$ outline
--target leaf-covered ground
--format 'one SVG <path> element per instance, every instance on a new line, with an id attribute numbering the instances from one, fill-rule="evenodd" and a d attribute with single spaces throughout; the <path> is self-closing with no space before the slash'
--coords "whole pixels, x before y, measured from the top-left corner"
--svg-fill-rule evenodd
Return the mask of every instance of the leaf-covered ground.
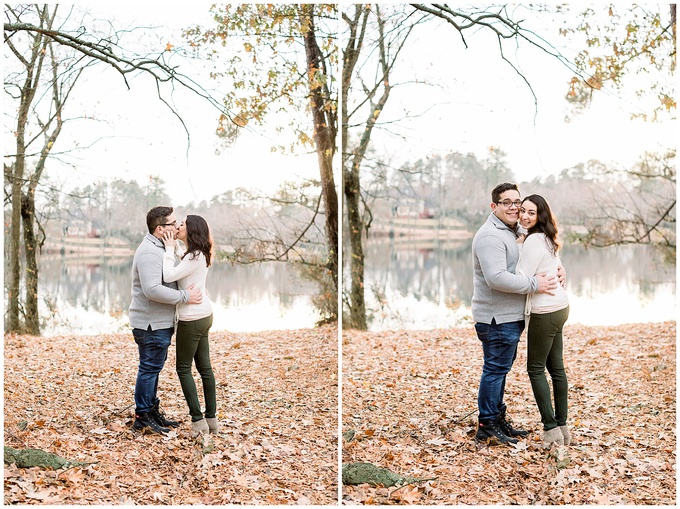
<path id="1" fill-rule="evenodd" d="M 4 348 L 4 445 L 16 448 L 39 448 L 69 460 L 92 463 L 86 466 L 57 470 L 4 466 L 4 503 L 21 504 L 337 504 L 338 346 L 337 329 L 328 327 L 321 329 L 238 334 L 211 333 L 211 358 L 217 382 L 219 434 L 213 437 L 214 448 L 193 439 L 188 414 L 175 371 L 174 338 L 158 391 L 166 416 L 182 421 L 180 428 L 164 437 L 134 432 L 131 428 L 134 412 L 134 391 L 138 354 L 132 335 L 45 338 L 22 336 L 5 336 Z"/>
<path id="2" fill-rule="evenodd" d="M 565 360 L 569 381 L 570 425 L 573 430 L 573 445 L 545 450 L 540 445 L 541 424 L 526 371 L 526 340 L 522 338 L 519 355 L 507 381 L 506 398 L 512 423 L 531 432 L 528 438 L 515 446 L 491 446 L 475 444 L 476 396 L 483 355 L 473 328 L 379 333 L 344 331 L 342 344 L 343 394 L 343 462 L 367 462 L 402 475 L 438 479 L 397 488 L 374 487 L 367 484 L 343 486 L 343 504 L 555 504 L 637 504 L 676 505 L 676 328 L 674 322 L 606 327 L 567 326 L 565 330 Z"/>

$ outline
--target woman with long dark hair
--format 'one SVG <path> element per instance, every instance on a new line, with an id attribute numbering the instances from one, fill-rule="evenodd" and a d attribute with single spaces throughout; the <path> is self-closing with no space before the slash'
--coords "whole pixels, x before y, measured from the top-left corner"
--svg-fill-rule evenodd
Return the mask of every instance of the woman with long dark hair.
<path id="1" fill-rule="evenodd" d="M 569 445 L 571 437 L 566 421 L 568 408 L 567 380 L 563 359 L 563 327 L 569 315 L 569 304 L 567 294 L 559 284 L 553 294 L 538 294 L 528 295 L 525 315 L 529 315 L 527 333 L 527 370 L 543 425 L 543 442 L 547 447 L 553 443 Z M 523 199 L 520 211 L 520 224 L 527 232 L 522 248 L 517 270 L 527 276 L 545 273 L 549 275 L 556 275 L 560 261 L 558 257 L 560 246 L 556 221 L 548 204 L 543 197 L 534 194 Z M 550 387 L 545 374 L 546 368 L 551 377 L 555 404 L 553 409 Z"/>
<path id="2" fill-rule="evenodd" d="M 207 433 L 218 433 L 218 425 L 216 414 L 216 385 L 209 354 L 209 333 L 213 320 L 212 307 L 205 288 L 207 275 L 213 256 L 213 242 L 207 222 L 199 215 L 187 215 L 186 219 L 180 223 L 176 237 L 183 242 L 187 249 L 180 248 L 173 235 L 167 231 L 163 238 L 166 250 L 163 263 L 163 277 L 166 282 L 177 281 L 179 289 L 184 289 L 193 284 L 202 291 L 203 299 L 200 304 L 179 304 L 176 340 L 176 369 L 191 418 L 191 427 L 194 432 Z M 192 366 L 194 362 L 202 381 L 205 404 L 205 415 L 201 410 L 196 386 L 192 373 Z M 180 262 L 175 264 L 178 257 Z"/>

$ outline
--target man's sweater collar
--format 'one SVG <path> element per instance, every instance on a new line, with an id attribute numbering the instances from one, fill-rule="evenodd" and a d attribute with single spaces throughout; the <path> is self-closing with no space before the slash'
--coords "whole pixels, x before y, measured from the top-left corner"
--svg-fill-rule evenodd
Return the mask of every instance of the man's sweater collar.
<path id="1" fill-rule="evenodd" d="M 517 236 L 518 230 L 518 224 L 516 224 L 514 228 L 511 227 L 500 219 L 492 212 L 490 215 L 490 219 L 496 228 L 501 229 L 506 229 L 510 231 Z"/>
<path id="2" fill-rule="evenodd" d="M 165 248 L 164 242 L 153 235 L 149 233 L 147 233 L 145 238 L 154 244 L 156 247 Z"/>

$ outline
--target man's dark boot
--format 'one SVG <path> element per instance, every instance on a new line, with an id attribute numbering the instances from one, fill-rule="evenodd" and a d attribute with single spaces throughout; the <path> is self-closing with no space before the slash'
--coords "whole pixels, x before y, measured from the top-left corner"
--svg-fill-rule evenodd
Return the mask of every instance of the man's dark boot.
<path id="1" fill-rule="evenodd" d="M 498 425 L 497 421 L 479 421 L 478 428 L 475 437 L 475 441 L 482 442 L 489 441 L 490 444 L 496 442 L 504 444 L 511 444 L 518 443 L 517 439 L 505 435 Z"/>
<path id="2" fill-rule="evenodd" d="M 160 412 L 159 404 L 158 402 L 150 413 L 154 420 L 162 427 L 168 427 L 172 428 L 179 427 L 180 423 L 179 422 L 166 419 L 164 415 Z"/>
<path id="3" fill-rule="evenodd" d="M 496 421 L 498 426 L 505 435 L 509 437 L 524 437 L 528 436 L 528 432 L 524 430 L 514 429 L 511 425 L 506 419 L 506 409 L 504 408 L 498 416 Z"/>
<path id="4" fill-rule="evenodd" d="M 133 428 L 137 430 L 142 430 L 146 428 L 152 433 L 163 434 L 168 432 L 171 430 L 169 428 L 160 426 L 157 422 L 153 417 L 151 412 L 140 412 L 135 414 L 135 420 L 133 424 Z"/>

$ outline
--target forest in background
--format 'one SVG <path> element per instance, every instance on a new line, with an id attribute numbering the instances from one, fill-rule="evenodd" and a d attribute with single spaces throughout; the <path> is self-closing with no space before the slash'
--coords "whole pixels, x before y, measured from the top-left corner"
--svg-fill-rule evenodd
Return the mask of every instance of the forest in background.
<path id="1" fill-rule="evenodd" d="M 252 252 L 263 242 L 291 244 L 298 227 L 311 219 L 313 203 L 306 192 L 313 182 L 301 186 L 290 183 L 283 185 L 275 195 L 268 196 L 254 190 L 240 188 L 215 195 L 208 201 L 174 204 L 166 192 L 164 179 L 156 176 L 144 187 L 133 181 L 116 180 L 77 188 L 65 196 L 55 192 L 40 208 L 41 221 L 46 231 L 67 233 L 69 226 L 87 224 L 91 229 L 90 235 L 101 237 L 118 237 L 134 245 L 145 231 L 144 217 L 148 209 L 159 204 L 175 205 L 178 215 L 199 214 L 208 220 L 217 243 L 227 251 Z M 675 198 L 675 152 L 663 154 L 644 154 L 634 168 L 621 168 L 599 161 L 587 161 L 552 175 L 518 183 L 522 195 L 541 194 L 548 200 L 562 228 L 569 233 L 565 240 L 603 246 L 615 240 L 637 240 L 643 243 L 658 243 L 674 255 L 675 239 L 674 206 Z M 452 153 L 418 160 L 395 169 L 383 164 L 377 164 L 365 183 L 366 205 L 370 207 L 372 222 L 386 222 L 395 217 L 454 219 L 468 232 L 474 232 L 489 214 L 490 189 L 500 182 L 516 182 L 513 169 L 508 166 L 502 149 L 493 148 L 486 159 L 480 160 L 473 154 Z M 303 244 L 311 248 L 323 244 L 323 218 L 319 216 L 316 227 L 308 231 Z M 653 224 L 658 231 L 644 231 Z M 369 224 L 368 237 L 372 234 Z"/>

